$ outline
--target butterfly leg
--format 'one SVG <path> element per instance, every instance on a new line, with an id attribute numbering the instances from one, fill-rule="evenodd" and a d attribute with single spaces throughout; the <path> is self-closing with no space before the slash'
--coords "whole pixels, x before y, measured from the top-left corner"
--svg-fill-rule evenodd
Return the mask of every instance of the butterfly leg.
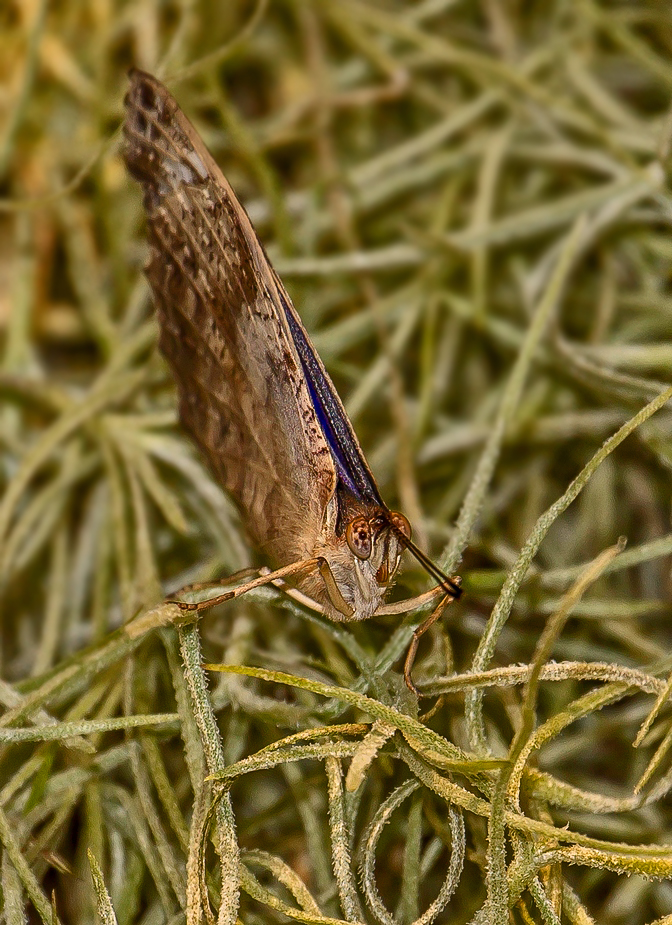
<path id="1" fill-rule="evenodd" d="M 354 610 L 345 600 L 337 585 L 329 564 L 325 558 L 318 557 L 318 568 L 325 585 L 330 600 L 334 607 L 343 615 L 346 620 L 350 620 L 354 614 Z"/>
<path id="2" fill-rule="evenodd" d="M 238 597 L 256 588 L 290 576 L 302 571 L 309 571 L 319 568 L 319 559 L 313 558 L 296 562 L 282 568 L 261 575 L 218 596 L 200 602 L 170 601 L 176 604 L 183 612 L 196 614 L 224 602 Z M 192 590 L 196 586 L 189 586 Z M 205 587 L 209 586 L 205 582 Z"/>
<path id="3" fill-rule="evenodd" d="M 221 579 L 215 581 L 201 582 L 195 582 L 181 587 L 173 593 L 175 597 L 192 592 L 213 589 L 220 587 L 225 587 L 243 579 L 262 574 L 259 569 L 252 567 L 247 567 Z M 172 596 L 169 602 L 175 602 Z"/>
<path id="4" fill-rule="evenodd" d="M 420 639 L 425 632 L 439 619 L 447 607 L 455 598 L 449 594 L 444 594 L 439 603 L 426 620 L 415 629 L 407 655 L 404 666 L 404 679 L 408 688 L 417 696 L 421 696 L 420 692 L 413 682 L 411 674 L 418 648 Z"/>

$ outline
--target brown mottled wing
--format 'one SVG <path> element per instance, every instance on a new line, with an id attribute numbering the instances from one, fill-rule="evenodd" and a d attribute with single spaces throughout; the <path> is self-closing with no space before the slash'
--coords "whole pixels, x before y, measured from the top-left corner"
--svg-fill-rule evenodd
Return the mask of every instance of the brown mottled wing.
<path id="1" fill-rule="evenodd" d="M 160 345 L 178 382 L 181 419 L 204 453 L 216 477 L 238 502 L 254 542 L 281 565 L 311 556 L 321 530 L 326 504 L 335 491 L 336 477 L 333 461 L 316 416 L 282 307 L 281 298 L 289 299 L 272 269 L 248 217 L 199 136 L 164 86 L 150 75 L 133 70 L 127 99 L 125 160 L 131 173 L 143 186 L 151 256 L 147 268 L 161 327 Z"/>

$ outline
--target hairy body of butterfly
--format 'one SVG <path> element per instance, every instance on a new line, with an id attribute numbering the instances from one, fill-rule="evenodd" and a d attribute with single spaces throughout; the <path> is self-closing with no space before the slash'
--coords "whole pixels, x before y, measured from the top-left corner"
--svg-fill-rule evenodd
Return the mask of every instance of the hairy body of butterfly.
<path id="1" fill-rule="evenodd" d="M 322 605 L 331 620 L 362 620 L 376 613 L 396 573 L 403 548 L 410 548 L 453 598 L 459 596 L 459 583 L 441 574 L 411 542 L 408 520 L 384 505 L 344 408 L 284 288 L 270 264 L 247 215 L 197 133 L 164 86 L 148 74 L 134 70 L 127 102 L 125 163 L 143 188 L 150 250 L 147 272 L 160 322 L 160 345 L 178 384 L 181 420 L 202 450 L 216 478 L 234 497 L 252 539 L 279 567 L 309 561 L 314 567 L 297 573 L 292 583 Z"/>

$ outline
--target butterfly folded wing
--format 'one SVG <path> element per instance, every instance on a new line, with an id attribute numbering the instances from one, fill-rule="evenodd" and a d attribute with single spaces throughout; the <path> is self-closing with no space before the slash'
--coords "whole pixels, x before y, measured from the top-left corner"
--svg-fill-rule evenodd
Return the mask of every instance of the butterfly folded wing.
<path id="1" fill-rule="evenodd" d="M 320 425 L 282 307 L 283 293 L 245 212 L 198 135 L 165 88 L 151 76 L 135 70 L 127 99 L 126 160 L 130 171 L 143 187 L 151 255 L 146 270 L 154 295 L 161 328 L 160 346 L 171 367 L 178 385 L 181 419 L 203 452 L 215 476 L 237 501 L 254 543 L 281 566 L 313 555 L 324 525 L 326 506 L 334 496 L 337 478 L 334 463 Z"/>

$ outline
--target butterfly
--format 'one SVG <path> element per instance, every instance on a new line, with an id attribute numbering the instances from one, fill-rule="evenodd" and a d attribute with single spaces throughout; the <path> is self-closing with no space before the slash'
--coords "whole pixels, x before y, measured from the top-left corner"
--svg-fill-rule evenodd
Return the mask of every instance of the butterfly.
<path id="1" fill-rule="evenodd" d="M 291 577 L 293 586 L 319 604 L 328 618 L 338 621 L 364 620 L 379 612 L 405 549 L 410 551 L 436 580 L 444 604 L 461 596 L 460 579 L 447 577 L 412 541 L 409 520 L 385 505 L 339 396 L 283 285 L 270 262 L 248 216 L 199 135 L 164 85 L 151 75 L 134 68 L 126 98 L 125 159 L 130 174 L 141 183 L 149 240 L 149 258 L 146 269 L 160 325 L 160 345 L 178 386 L 181 421 L 200 448 L 215 477 L 235 500 L 252 541 L 279 569 L 214 599 L 216 603 L 270 580 Z M 212 600 L 197 604 L 179 603 L 184 610 L 212 605 Z M 408 657 L 404 676 L 411 690 L 413 686 Z"/>

